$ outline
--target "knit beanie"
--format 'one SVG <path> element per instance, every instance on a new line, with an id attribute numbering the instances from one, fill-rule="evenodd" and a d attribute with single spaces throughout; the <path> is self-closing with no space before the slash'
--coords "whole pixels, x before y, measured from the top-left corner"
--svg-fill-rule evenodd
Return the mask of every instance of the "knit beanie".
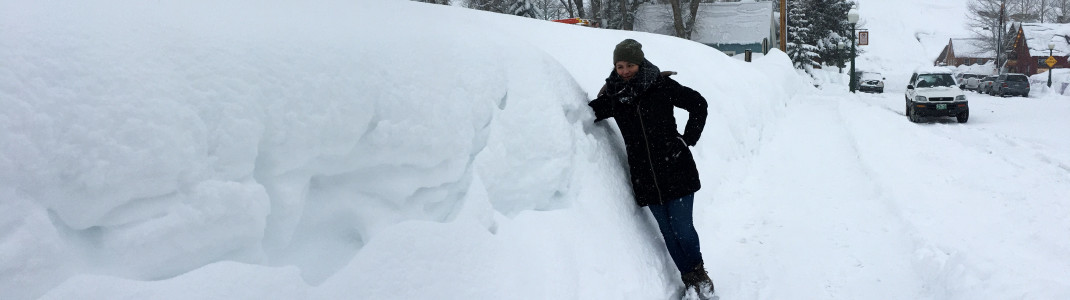
<path id="1" fill-rule="evenodd" d="M 613 54 L 614 64 L 620 61 L 624 61 L 640 65 L 644 62 L 644 55 L 641 44 L 635 40 L 631 39 L 627 39 L 617 44 Z"/>

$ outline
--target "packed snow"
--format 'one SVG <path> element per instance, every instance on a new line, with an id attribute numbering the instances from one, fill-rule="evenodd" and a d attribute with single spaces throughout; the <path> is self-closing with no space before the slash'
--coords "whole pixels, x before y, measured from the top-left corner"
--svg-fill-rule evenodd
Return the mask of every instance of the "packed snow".
<path id="1" fill-rule="evenodd" d="M 1070 192 L 1070 97 L 1060 95 L 1070 78 L 1062 72 L 1051 89 L 1034 83 L 1030 97 L 1001 98 L 969 93 L 971 116 L 967 124 L 937 118 L 915 125 L 903 116 L 903 90 L 911 70 L 931 64 L 917 35 L 962 33 L 961 19 L 927 19 L 965 9 L 963 4 L 863 0 L 859 9 L 872 41 L 857 64 L 887 77 L 885 94 L 849 94 L 845 75 L 832 68 L 801 75 L 783 53 L 775 50 L 748 63 L 700 44 L 662 35 L 588 28 L 445 6 L 392 0 L 285 2 L 239 1 L 56 1 L 0 0 L 0 171 L 0 299 L 672 299 L 683 288 L 650 214 L 631 200 L 622 142 L 612 121 L 595 123 L 587 105 L 610 72 L 613 46 L 627 37 L 639 40 L 648 59 L 709 100 L 709 120 L 694 152 L 704 186 L 696 195 L 695 217 L 706 264 L 722 299 L 1070 299 L 1070 207 L 1065 201 Z"/>

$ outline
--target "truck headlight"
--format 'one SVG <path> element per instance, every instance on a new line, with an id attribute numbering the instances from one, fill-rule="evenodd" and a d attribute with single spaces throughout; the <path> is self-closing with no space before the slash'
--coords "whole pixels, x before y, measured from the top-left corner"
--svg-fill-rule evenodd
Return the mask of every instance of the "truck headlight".
<path id="1" fill-rule="evenodd" d="M 915 99 L 916 102 L 923 102 L 927 101 L 927 98 L 923 96 L 916 96 Z"/>
<path id="2" fill-rule="evenodd" d="M 955 100 L 958 101 L 964 101 L 966 100 L 966 96 L 964 95 L 959 95 L 955 97 Z"/>

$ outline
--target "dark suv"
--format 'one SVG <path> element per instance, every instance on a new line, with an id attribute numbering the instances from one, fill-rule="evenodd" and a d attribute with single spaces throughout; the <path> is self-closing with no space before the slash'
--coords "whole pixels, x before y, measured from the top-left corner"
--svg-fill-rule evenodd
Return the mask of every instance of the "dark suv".
<path id="1" fill-rule="evenodd" d="M 991 93 L 998 96 L 1017 95 L 1028 97 L 1030 89 L 1028 78 L 1026 75 L 1018 73 L 1007 73 L 999 75 L 991 88 Z"/>

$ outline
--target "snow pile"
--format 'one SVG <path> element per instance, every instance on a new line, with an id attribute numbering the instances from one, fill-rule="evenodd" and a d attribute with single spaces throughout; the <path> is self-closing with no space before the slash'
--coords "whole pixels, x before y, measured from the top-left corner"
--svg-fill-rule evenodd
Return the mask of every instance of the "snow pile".
<path id="1" fill-rule="evenodd" d="M 1060 95 L 1070 95 L 1070 73 L 1070 69 L 1054 69 L 1051 74 L 1046 72 L 1036 74 L 1029 76 L 1029 82 L 1031 90 L 1030 94 L 1036 94 L 1039 90 L 1043 93 L 1048 93 L 1048 92 Z M 1051 82 L 1051 88 L 1048 87 L 1049 75 Z"/>
<path id="2" fill-rule="evenodd" d="M 534 298 L 602 297 L 599 291 L 581 286 L 632 285 L 612 293 L 622 297 L 655 298 L 670 294 L 675 275 L 647 215 L 630 200 L 619 145 L 611 127 L 594 124 L 586 104 L 609 72 L 612 47 L 626 36 L 642 40 L 648 58 L 712 100 L 709 124 L 695 155 L 711 157 L 702 170 L 710 189 L 717 189 L 717 169 L 758 148 L 759 134 L 801 84 L 784 55 L 772 54 L 753 64 L 733 60 L 711 48 L 673 38 L 639 33 L 603 31 L 442 6 L 392 1 L 281 3 L 268 7 L 254 1 L 164 1 L 145 3 L 118 0 L 93 3 L 58 1 L 7 1 L 0 9 L 0 139 L 0 299 L 33 299 L 56 287 L 46 298 L 74 298 L 90 293 L 106 298 L 300 298 L 310 295 L 333 298 L 501 298 L 524 292 Z M 510 32 L 489 25 L 509 21 Z M 475 282 L 497 282 L 491 289 Z"/>
<path id="3" fill-rule="evenodd" d="M 0 175 L 0 299 L 667 299 L 679 296 L 679 274 L 667 256 L 652 217 L 631 201 L 621 140 L 612 122 L 595 123 L 586 104 L 610 73 L 612 47 L 626 37 L 641 41 L 647 58 L 708 98 L 709 118 L 695 153 L 704 188 L 696 194 L 695 217 L 707 266 L 723 299 L 791 299 L 801 295 L 824 299 L 1070 299 L 1068 248 L 1070 176 L 1069 97 L 1035 90 L 1033 98 L 999 98 L 969 93 L 971 116 L 967 125 L 940 118 L 913 124 L 903 116 L 903 89 L 911 71 L 930 64 L 917 35 L 953 35 L 961 23 L 947 14 L 964 11 L 965 3 L 864 1 L 860 12 L 872 39 L 857 69 L 881 72 L 887 79 L 884 94 L 848 94 L 846 75 L 828 67 L 815 73 L 818 90 L 777 50 L 749 64 L 697 43 L 654 34 L 596 29 L 408 1 L 318 1 L 296 4 L 251 1 L 106 0 L 93 2 L 0 0 Z"/>
<path id="4" fill-rule="evenodd" d="M 954 67 L 955 72 L 960 73 L 964 73 L 986 75 L 992 75 L 996 74 L 995 63 L 993 59 L 983 64 L 962 65 Z"/>

